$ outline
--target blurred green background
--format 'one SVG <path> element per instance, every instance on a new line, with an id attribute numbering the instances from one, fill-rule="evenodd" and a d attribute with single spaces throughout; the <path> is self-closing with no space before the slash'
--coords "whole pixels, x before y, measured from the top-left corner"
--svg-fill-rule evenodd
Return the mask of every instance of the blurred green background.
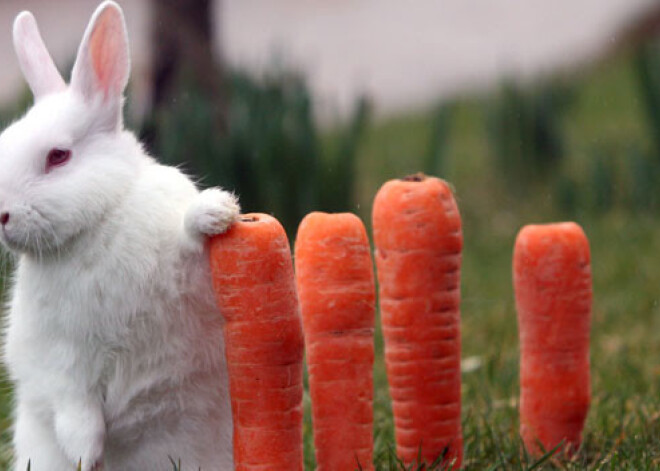
<path id="1" fill-rule="evenodd" d="M 372 199 L 383 181 L 421 171 L 447 179 L 454 186 L 464 222 L 463 307 L 463 357 L 470 360 L 464 379 L 465 465 L 471 469 L 531 469 L 535 462 L 521 454 L 517 433 L 518 362 L 517 333 L 511 283 L 511 252 L 516 233 L 524 224 L 565 220 L 579 221 L 591 239 L 595 298 L 592 347 L 594 403 L 585 432 L 585 448 L 574 462 L 544 465 L 582 469 L 655 469 L 660 463 L 660 315 L 658 304 L 660 269 L 656 254 L 660 253 L 659 185 L 660 149 L 657 137 L 660 129 L 660 52 L 653 42 L 615 55 L 583 73 L 522 86 L 508 81 L 489 93 L 441 102 L 427 110 L 384 120 L 371 119 L 368 99 L 357 103 L 351 119 L 339 128 L 324 129 L 315 121 L 311 96 L 302 75 L 283 70 L 255 78 L 236 71 L 230 76 L 229 125 L 225 137 L 203 129 L 210 113 L 203 99 L 180 100 L 172 114 L 161 117 L 167 138 L 157 144 L 157 153 L 173 164 L 183 155 L 201 156 L 198 162 L 206 185 L 220 184 L 239 193 L 245 211 L 271 212 L 283 222 L 293 241 L 298 222 L 310 210 L 356 212 L 369 227 Z M 380 355 L 376 367 L 376 449 L 381 469 L 390 469 L 393 434 L 384 366 Z M 309 470 L 314 465 L 310 415 L 306 422 L 306 453 Z M 376 343 L 382 353 L 380 332 Z"/>
<path id="2" fill-rule="evenodd" d="M 578 72 L 548 77 L 523 84 L 512 79 L 486 91 L 429 104 L 429 108 L 377 120 L 368 97 L 357 101 L 350 116 L 339 125 L 321 125 L 315 112 L 315 101 L 303 73 L 282 66 L 258 75 L 231 68 L 218 70 L 217 82 L 222 88 L 222 115 L 218 117 L 218 98 L 188 73 L 181 73 L 169 94 L 178 97 L 154 108 L 141 122 L 128 122 L 147 142 L 150 151 L 165 163 L 179 165 L 200 178 L 202 186 L 220 185 L 238 193 L 244 210 L 271 213 L 283 222 L 292 241 L 301 218 L 311 210 L 355 212 L 369 228 L 373 195 L 385 181 L 421 171 L 447 179 L 453 185 L 463 218 L 465 242 L 462 275 L 462 335 L 465 364 L 463 393 L 465 448 L 465 466 L 469 469 L 534 469 L 534 462 L 521 451 L 517 433 L 518 369 L 517 331 L 511 279 L 511 256 L 515 235 L 524 224 L 568 220 L 580 222 L 591 241 L 594 288 L 592 343 L 593 404 L 585 430 L 585 445 L 574 461 L 545 463 L 541 467 L 568 469 L 659 469 L 660 465 L 660 123 L 660 48 L 653 38 L 635 42 Z M 376 458 L 379 469 L 395 469 L 392 459 L 393 429 L 382 355 L 382 339 L 377 331 L 377 362 L 375 370 L 375 424 Z M 5 379 L 0 385 L 0 468 L 6 469 L 9 454 L 10 386 Z M 29 102 L 27 95 L 0 114 L 5 123 L 16 117 Z M 307 468 L 313 470 L 314 460 L 309 413 L 305 425 Z"/>

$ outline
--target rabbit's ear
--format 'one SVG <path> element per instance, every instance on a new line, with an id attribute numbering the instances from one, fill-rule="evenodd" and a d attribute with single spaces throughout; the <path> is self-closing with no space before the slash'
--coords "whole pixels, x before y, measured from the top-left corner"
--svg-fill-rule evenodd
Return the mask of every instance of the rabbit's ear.
<path id="1" fill-rule="evenodd" d="M 122 10 L 114 1 L 106 1 L 97 8 L 91 19 L 81 43 L 72 73 L 71 84 L 72 89 L 82 94 L 86 101 L 109 106 L 117 114 L 114 118 L 118 119 L 121 113 L 122 95 L 128 81 L 130 65 L 128 45 L 128 37 Z"/>
<path id="2" fill-rule="evenodd" d="M 30 12 L 24 11 L 15 18 L 13 29 L 13 41 L 19 64 L 24 76 L 30 87 L 36 100 L 43 96 L 64 90 L 66 85 L 47 50 L 39 32 L 35 18 Z"/>

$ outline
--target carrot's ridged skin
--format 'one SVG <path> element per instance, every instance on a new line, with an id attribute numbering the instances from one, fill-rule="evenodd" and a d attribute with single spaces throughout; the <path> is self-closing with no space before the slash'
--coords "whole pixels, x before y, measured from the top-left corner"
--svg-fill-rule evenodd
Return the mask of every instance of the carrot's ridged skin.
<path id="1" fill-rule="evenodd" d="M 234 470 L 243 471 L 253 470 L 286 471 L 303 470 L 302 427 L 302 385 L 303 335 L 289 245 L 285 232 L 277 220 L 265 214 L 245 215 L 226 233 L 214 238 L 211 243 L 210 254 L 213 282 L 218 304 L 226 322 L 224 331 L 234 429 Z"/>
<path id="2" fill-rule="evenodd" d="M 520 338 L 520 432 L 526 447 L 535 455 L 541 453 L 540 443 L 547 452 L 563 442 L 570 454 L 580 446 L 583 426 L 590 404 L 590 370 L 589 347 L 592 293 L 589 243 L 583 231 L 575 222 L 544 225 L 526 226 L 520 232 L 515 243 L 513 269 Z"/>
<path id="3" fill-rule="evenodd" d="M 455 459 L 454 469 L 459 468 L 462 462 L 463 444 L 461 427 L 460 316 L 460 272 L 462 243 L 462 223 L 455 200 L 447 183 L 439 179 L 420 175 L 409 179 L 388 181 L 379 191 L 375 199 L 373 211 L 373 228 L 380 297 L 381 319 L 385 343 L 386 365 L 393 405 L 397 453 L 406 464 L 416 462 L 421 446 L 421 457 L 427 463 L 431 463 L 445 453 L 445 463 Z"/>
<path id="4" fill-rule="evenodd" d="M 354 471 L 359 463 L 362 470 L 372 470 L 373 386 L 375 287 L 369 243 L 365 229 L 359 218 L 352 214 L 329 214 L 314 212 L 303 219 L 298 231 L 295 247 L 295 266 L 305 334 L 317 467 L 318 471 Z"/>

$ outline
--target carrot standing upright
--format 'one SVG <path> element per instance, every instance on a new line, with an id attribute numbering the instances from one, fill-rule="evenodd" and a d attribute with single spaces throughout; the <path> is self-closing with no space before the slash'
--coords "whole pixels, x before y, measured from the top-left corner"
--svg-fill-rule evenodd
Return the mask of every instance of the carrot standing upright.
<path id="1" fill-rule="evenodd" d="M 569 453 L 575 451 L 581 443 L 581 434 L 590 403 L 590 377 L 589 344 L 592 295 L 589 243 L 582 229 L 574 223 L 525 226 L 520 232 L 515 243 L 513 269 L 520 338 L 520 432 L 526 447 L 537 456 L 541 451 L 538 442 L 547 452 L 563 442 Z"/>
<path id="2" fill-rule="evenodd" d="M 381 318 L 385 343 L 386 366 L 393 404 L 397 453 L 406 464 L 414 462 L 420 450 L 423 460 L 429 463 L 444 455 L 446 463 L 455 459 L 454 468 L 459 468 L 462 460 L 460 340 L 460 272 L 462 244 L 462 225 L 457 206 L 449 186 L 441 179 L 420 175 L 389 181 L 380 189 L 375 199 L 373 211 L 373 226 L 380 295 Z"/>
<path id="3" fill-rule="evenodd" d="M 329 214 L 314 212 L 305 217 L 299 228 L 295 245 L 295 258 L 296 276 L 303 320 L 313 417 L 313 424 L 317 466 L 318 471 L 352 471 L 360 467 L 364 470 L 372 470 L 373 383 L 375 292 L 373 269 L 368 238 L 362 222 L 353 213 Z"/>
<path id="4" fill-rule="evenodd" d="M 263 213 L 245 216 L 226 233 L 212 239 L 210 253 L 213 282 L 218 304 L 227 322 L 224 329 L 234 429 L 234 465 L 236 470 L 302 471 L 303 467 L 302 446 L 302 379 L 303 335 L 289 245 L 283 229 L 276 219 Z"/>

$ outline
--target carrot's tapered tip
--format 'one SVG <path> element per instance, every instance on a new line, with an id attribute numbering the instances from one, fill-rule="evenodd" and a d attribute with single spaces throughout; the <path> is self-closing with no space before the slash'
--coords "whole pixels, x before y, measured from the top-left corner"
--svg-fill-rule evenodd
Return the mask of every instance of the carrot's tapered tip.
<path id="1" fill-rule="evenodd" d="M 229 247 L 233 245 L 237 247 L 250 246 L 250 245 L 264 249 L 274 242 L 279 245 L 288 247 L 288 240 L 285 230 L 279 221 L 274 217 L 270 215 L 262 213 L 247 213 L 239 216 L 238 220 L 225 232 L 211 238 L 210 245 L 210 249 L 211 257 L 218 257 Z"/>
<path id="2" fill-rule="evenodd" d="M 550 256 L 560 247 L 572 247 L 571 251 L 574 251 L 588 262 L 590 258 L 588 238 L 580 225 L 574 222 L 562 222 L 558 223 L 542 224 L 524 226 L 519 232 L 515 242 L 515 246 L 514 255 L 530 257 L 536 259 L 546 256 Z"/>
<path id="3" fill-rule="evenodd" d="M 556 234 L 563 234 L 586 238 L 585 234 L 581 226 L 575 222 L 568 221 L 566 222 L 561 222 L 541 224 L 532 224 L 526 225 L 519 230 L 518 238 L 541 237 L 550 237 Z"/>
<path id="4" fill-rule="evenodd" d="M 368 241 L 366 230 L 362 221 L 357 215 L 348 212 L 338 213 L 329 213 L 316 211 L 310 213 L 305 216 L 299 225 L 296 240 L 301 243 L 306 243 L 312 241 L 318 243 L 327 238 L 333 238 L 338 236 L 345 237 L 353 236 Z"/>
<path id="5" fill-rule="evenodd" d="M 375 203 L 384 197 L 382 195 L 393 193 L 407 193 L 411 192 L 418 193 L 439 192 L 445 197 L 453 197 L 454 190 L 449 182 L 441 178 L 424 174 L 425 173 L 420 172 L 400 178 L 392 179 L 384 183 L 378 191 L 375 198 Z"/>
<path id="6" fill-rule="evenodd" d="M 461 221 L 458 207 L 448 182 L 436 177 L 424 176 L 422 181 L 407 181 L 403 179 L 393 179 L 384 183 L 375 195 L 372 211 L 372 220 L 375 240 L 382 250 L 393 248 L 409 250 L 423 247 L 434 250 L 439 246 L 444 246 L 450 251 L 460 250 L 462 243 Z M 450 250 L 446 244 L 454 245 Z M 448 233 L 451 237 L 447 238 Z"/>

